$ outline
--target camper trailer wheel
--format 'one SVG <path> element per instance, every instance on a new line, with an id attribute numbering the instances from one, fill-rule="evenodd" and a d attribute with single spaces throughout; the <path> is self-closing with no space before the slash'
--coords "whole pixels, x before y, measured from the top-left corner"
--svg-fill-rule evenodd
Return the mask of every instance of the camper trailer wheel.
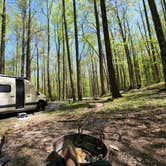
<path id="1" fill-rule="evenodd" d="M 43 101 L 39 101 L 37 105 L 37 110 L 40 111 L 44 111 L 45 109 L 45 103 Z"/>

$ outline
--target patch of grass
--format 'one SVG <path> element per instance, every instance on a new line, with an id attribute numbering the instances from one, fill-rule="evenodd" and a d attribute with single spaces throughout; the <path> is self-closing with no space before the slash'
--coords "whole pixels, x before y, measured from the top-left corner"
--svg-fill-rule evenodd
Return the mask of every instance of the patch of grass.
<path id="1" fill-rule="evenodd" d="M 86 108 L 88 109 L 89 108 L 95 108 L 95 104 L 93 104 L 99 101 L 97 101 L 94 99 L 95 100 L 91 100 L 79 101 L 66 104 L 65 104 L 61 106 L 60 107 L 59 109 L 55 111 L 54 109 L 48 112 L 48 113 L 52 115 L 53 114 L 61 114 L 65 113 L 66 114 L 74 112 L 75 113 L 80 113 L 78 112 Z"/>
<path id="2" fill-rule="evenodd" d="M 89 103 L 86 101 L 82 101 L 78 102 L 74 102 L 71 104 L 66 104 L 60 107 L 60 111 L 74 111 L 80 108 L 84 108 L 89 106 Z"/>
<path id="3" fill-rule="evenodd" d="M 107 103 L 105 107 L 102 111 L 103 112 L 108 113 L 109 111 L 110 115 L 112 113 L 126 113 L 134 111 L 134 112 L 142 110 L 145 110 L 149 111 L 153 108 L 161 108 L 166 107 L 166 93 L 156 91 L 163 87 L 162 84 L 151 86 L 153 89 L 153 91 L 150 87 L 150 91 L 148 88 L 141 90 L 138 92 L 129 92 L 123 95 L 123 98 L 121 98 L 117 99 L 112 102 Z"/>
<path id="4" fill-rule="evenodd" d="M 113 114 L 117 114 L 117 113 L 121 114 L 132 113 L 136 113 L 141 111 L 141 114 L 146 114 L 150 116 L 152 116 L 150 114 L 151 110 L 157 109 L 164 108 L 166 107 L 166 92 L 160 90 L 162 90 L 164 86 L 163 82 L 158 84 L 152 85 L 152 86 L 137 90 L 133 90 L 126 93 L 124 93 L 122 98 L 114 99 L 116 100 L 111 101 L 107 100 L 110 98 L 104 98 L 103 97 L 101 101 L 90 100 L 78 102 L 74 102 L 70 104 L 66 104 L 62 106 L 56 111 L 54 111 L 48 114 L 53 114 L 63 116 L 69 116 L 67 115 L 73 116 L 78 118 L 81 116 L 86 116 L 86 114 L 93 116 L 110 116 Z M 89 106 L 94 103 L 100 103 L 100 102 L 104 104 L 103 109 L 94 114 L 93 112 L 89 112 L 85 111 L 84 113 L 83 109 L 90 108 Z"/>
<path id="5" fill-rule="evenodd" d="M 82 110 L 87 108 L 88 110 L 89 102 L 85 101 L 80 101 L 78 102 L 74 102 L 69 104 L 65 104 L 61 106 L 60 107 L 58 110 L 53 110 L 50 112 L 48 112 L 49 115 L 54 116 L 64 117 L 73 116 L 71 117 L 79 118 L 80 114 L 81 114 Z"/>
<path id="6" fill-rule="evenodd" d="M 153 90 L 157 89 L 164 90 L 165 89 L 165 85 L 164 82 L 160 82 L 162 83 L 157 83 L 144 88 L 141 90 Z"/>

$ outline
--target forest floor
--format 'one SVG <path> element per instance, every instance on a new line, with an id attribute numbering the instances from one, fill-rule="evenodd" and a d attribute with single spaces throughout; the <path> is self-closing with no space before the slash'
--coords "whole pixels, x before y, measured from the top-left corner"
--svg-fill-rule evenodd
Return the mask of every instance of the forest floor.
<path id="1" fill-rule="evenodd" d="M 11 157 L 11 161 L 6 165 L 13 166 L 42 166 L 46 165 L 46 159 L 53 150 L 53 144 L 57 138 L 70 132 L 76 132 L 81 123 L 85 133 L 88 132 L 93 135 L 97 134 L 97 131 L 102 129 L 105 134 L 106 143 L 110 146 L 112 154 L 111 157 L 113 166 L 140 166 L 144 165 L 151 166 L 162 166 L 166 165 L 166 91 L 163 90 L 163 84 L 157 84 L 146 88 L 138 90 L 133 90 L 124 94 L 122 98 L 117 99 L 113 101 L 110 101 L 105 98 L 94 100 L 89 100 L 68 104 L 64 104 L 55 109 L 53 108 L 49 109 L 44 112 L 35 113 L 34 115 L 29 115 L 29 119 L 20 120 L 16 118 L 5 119 L 0 121 L 0 135 L 6 135 L 7 141 L 3 149 L 3 153 L 8 155 Z"/>

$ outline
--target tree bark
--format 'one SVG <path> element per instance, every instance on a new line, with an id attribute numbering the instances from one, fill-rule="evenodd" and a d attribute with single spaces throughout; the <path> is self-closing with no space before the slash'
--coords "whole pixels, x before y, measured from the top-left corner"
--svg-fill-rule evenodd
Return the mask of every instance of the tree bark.
<path id="1" fill-rule="evenodd" d="M 5 74 L 5 45 L 6 31 L 6 0 L 3 0 L 3 6 L 2 21 L 1 36 L 1 50 L 0 55 L 1 53 L 0 58 L 0 74 Z"/>
<path id="2" fill-rule="evenodd" d="M 149 75 L 148 79 L 146 79 L 148 84 L 152 82 L 152 78 L 151 77 L 155 78 L 154 77 L 153 73 L 154 75 L 153 71 L 151 74 L 150 69 L 152 65 L 152 61 L 150 48 L 148 43 L 146 42 L 144 45 L 150 60 L 150 64 L 148 64 L 147 70 L 146 72 L 150 74 Z M 146 40 L 141 30 L 141 27 L 139 23 L 138 24 L 137 23 L 138 27 L 139 30 L 143 41 L 147 41 Z M 142 64 L 146 66 L 147 66 L 147 64 Z M 144 55 L 143 53 L 142 55 Z M 152 73 L 152 77 L 151 75 Z"/>
<path id="3" fill-rule="evenodd" d="M 47 7 L 47 15 L 46 13 L 47 19 L 47 76 L 48 90 L 48 94 L 50 99 L 52 99 L 52 92 L 51 88 L 50 75 L 50 20 L 51 10 L 48 3 L 48 0 L 46 1 L 47 5 L 46 3 Z"/>
<path id="4" fill-rule="evenodd" d="M 140 34 L 141 32 L 142 39 L 146 41 L 145 46 L 146 49 L 150 59 L 150 67 L 152 68 L 152 72 L 149 72 L 151 76 L 152 73 L 152 79 L 150 76 L 150 80 L 147 82 L 152 82 L 156 79 L 155 68 L 154 70 L 153 60 L 152 56 L 153 56 L 151 51 L 151 47 L 149 42 L 147 41 L 149 41 L 147 29 L 145 23 L 143 14 L 141 10 L 141 8 L 139 9 L 140 11 L 141 19 L 143 24 L 143 28 L 145 33 L 145 38 L 142 32 L 141 31 L 141 27 L 139 23 L 138 23 Z"/>
<path id="5" fill-rule="evenodd" d="M 27 41 L 27 49 L 26 52 L 27 50 L 26 59 L 26 78 L 29 80 L 31 80 L 31 0 L 29 0 L 29 9 L 28 22 L 28 26 Z"/>
<path id="6" fill-rule="evenodd" d="M 47 33 L 48 37 L 47 35 L 48 41 L 47 45 L 48 43 L 47 50 L 47 76 L 48 90 L 48 94 L 50 99 L 52 99 L 51 87 L 50 76 L 50 61 L 49 63 L 50 59 L 49 61 L 50 57 L 50 20 L 51 19 L 47 18 L 47 31 L 48 35 Z"/>
<path id="7" fill-rule="evenodd" d="M 75 37 L 75 41 L 76 57 L 77 73 L 77 84 L 78 100 L 81 101 L 82 99 L 82 94 L 81 79 L 81 72 L 80 59 L 79 50 L 78 35 L 77 20 L 77 15 L 76 4 L 75 0 L 73 0 L 74 17 L 74 21 Z"/>
<path id="8" fill-rule="evenodd" d="M 113 55 L 112 54 L 111 45 L 109 35 L 108 29 L 107 16 L 105 2 L 105 0 L 100 0 L 100 4 L 102 15 L 103 28 L 104 34 L 105 46 L 106 50 L 107 64 L 109 75 L 110 86 L 110 90 L 112 94 L 113 99 L 120 97 L 121 97 L 121 94 L 120 94 L 118 86 L 116 81 L 115 72 L 112 59 Z"/>
<path id="9" fill-rule="evenodd" d="M 140 9 L 140 13 L 143 26 L 143 27 L 145 34 L 145 38 L 143 32 L 140 30 L 142 29 L 141 26 L 139 22 L 137 23 L 139 30 L 141 34 L 142 39 L 146 41 L 145 48 L 146 46 L 147 52 L 148 54 L 151 62 L 152 64 L 152 60 L 151 55 L 152 57 L 149 44 L 147 41 L 148 41 L 148 37 L 146 28 L 144 19 L 143 14 L 141 10 L 141 7 Z"/>
<path id="10" fill-rule="evenodd" d="M 114 35 L 112 31 L 110 31 L 110 35 L 112 39 L 112 43 L 114 47 L 113 46 L 114 50 L 113 48 L 114 57 L 115 65 L 114 63 L 116 73 L 117 83 L 117 84 L 120 89 L 120 84 L 119 80 L 120 82 L 119 73 L 118 59 L 118 55 L 117 51 L 115 47 L 115 42 Z"/>
<path id="11" fill-rule="evenodd" d="M 60 51 L 61 47 L 60 40 L 59 36 L 57 34 L 58 38 L 57 36 L 58 40 L 58 48 L 57 52 L 58 64 L 58 98 L 60 101 L 61 97 L 61 79 L 60 74 L 61 76 L 61 70 L 60 57 Z M 58 29 L 57 32 L 58 34 Z"/>
<path id="12" fill-rule="evenodd" d="M 144 56 L 144 51 L 144 50 L 141 43 L 139 43 L 139 47 L 140 49 L 141 55 L 143 55 L 141 58 L 142 64 L 142 69 L 143 67 L 142 71 L 143 69 L 142 77 L 142 79 L 144 74 L 145 76 L 145 78 L 141 80 L 145 80 L 144 83 L 144 85 L 149 85 L 150 83 L 150 79 L 151 77 L 149 69 L 149 65 L 148 67 L 147 64 L 145 60 L 146 56 Z"/>
<path id="13" fill-rule="evenodd" d="M 134 78 L 132 60 L 130 56 L 130 53 L 129 48 L 127 43 L 126 30 L 125 32 L 122 26 L 122 23 L 119 16 L 119 12 L 117 8 L 117 12 L 116 15 L 117 13 L 118 24 L 120 29 L 120 33 L 122 37 L 124 48 L 127 60 L 129 74 L 130 84 L 130 88 L 133 88 L 134 86 Z"/>
<path id="14" fill-rule="evenodd" d="M 130 40 L 132 53 L 133 55 L 134 69 L 136 79 L 134 80 L 136 80 L 137 88 L 140 88 L 141 86 L 141 78 L 139 64 L 138 64 L 136 51 L 134 45 L 132 36 L 128 20 L 127 21 L 127 26 L 129 34 L 129 38 Z"/>
<path id="15" fill-rule="evenodd" d="M 18 67 L 19 61 L 18 63 L 19 55 L 19 38 L 18 31 L 15 33 L 17 34 L 16 37 L 16 56 L 15 60 L 16 70 L 16 77 L 18 74 Z"/>
<path id="16" fill-rule="evenodd" d="M 68 61 L 69 68 L 70 80 L 72 92 L 72 95 L 73 101 L 76 101 L 75 91 L 74 84 L 73 75 L 73 71 L 71 62 L 70 51 L 69 45 L 68 32 L 67 24 L 66 19 L 66 13 L 65 0 L 62 0 L 63 10 L 63 15 L 64 23 L 65 31 L 66 45 L 67 49 Z"/>
<path id="17" fill-rule="evenodd" d="M 62 90 L 62 94 L 63 92 L 62 96 L 63 100 L 65 99 L 66 95 L 65 96 L 66 92 L 65 94 L 66 79 L 66 62 L 65 49 L 65 41 L 64 30 L 64 26 L 62 22 L 62 36 L 63 40 L 62 38 L 63 42 L 63 83 L 62 87 L 63 85 Z"/>
<path id="18" fill-rule="evenodd" d="M 36 42 L 36 46 L 37 60 L 37 89 L 38 91 L 40 87 L 39 84 L 39 54 L 38 45 L 38 41 Z"/>
<path id="19" fill-rule="evenodd" d="M 101 91 L 101 96 L 102 96 L 106 93 L 104 81 L 105 81 L 104 76 L 103 60 L 103 56 L 104 56 L 102 49 L 102 46 L 100 32 L 100 26 L 98 12 L 96 1 L 97 0 L 94 0 L 94 10 L 96 23 L 97 39 L 98 43 L 99 59 L 100 75 Z"/>
<path id="20" fill-rule="evenodd" d="M 93 97 L 96 97 L 96 93 L 97 95 L 96 91 L 97 91 L 95 79 L 95 74 L 94 63 L 92 57 L 91 58 L 91 62 L 92 66 L 91 64 L 92 70 L 92 91 Z"/>
<path id="21" fill-rule="evenodd" d="M 166 86 L 166 41 L 164 36 L 164 32 L 163 31 L 161 22 L 157 9 L 156 5 L 154 0 L 148 0 L 149 5 L 151 12 L 155 28 L 156 34 L 157 34 L 157 38 L 158 40 L 161 53 L 161 56 L 163 68 L 163 72 L 165 83 L 165 88 Z"/>
<path id="22" fill-rule="evenodd" d="M 43 47 L 43 67 L 44 65 L 43 72 L 44 77 L 43 75 L 44 79 L 44 94 L 47 94 L 48 90 L 47 91 L 46 78 L 46 64 L 45 51 Z"/>
<path id="23" fill-rule="evenodd" d="M 165 8 L 165 12 L 166 10 L 166 1 L 164 0 L 163 1 L 164 6 Z"/>
<path id="24" fill-rule="evenodd" d="M 161 0 L 161 1 L 163 4 L 163 6 L 166 13 L 166 1 L 165 0 Z"/>
<path id="25" fill-rule="evenodd" d="M 96 90 L 97 96 L 100 94 L 99 86 L 98 75 L 98 68 L 97 61 L 95 61 L 95 78 L 96 86 L 97 92 Z"/>
<path id="26" fill-rule="evenodd" d="M 165 23 L 166 25 L 166 4 L 165 0 L 160 0 L 160 2 L 161 4 L 164 17 Z"/>
<path id="27" fill-rule="evenodd" d="M 157 64 L 157 60 L 155 54 L 155 50 L 154 46 L 152 42 L 152 35 L 150 25 L 147 11 L 146 7 L 145 0 L 143 0 L 143 3 L 145 15 L 147 27 L 150 41 L 151 51 L 152 58 L 153 62 L 153 69 L 154 75 L 153 73 L 155 81 L 156 82 L 160 82 L 159 72 Z"/>
<path id="28" fill-rule="evenodd" d="M 126 90 L 127 90 L 127 79 L 125 70 L 124 65 L 121 65 L 121 70 L 123 77 L 123 89 Z"/>
<path id="29" fill-rule="evenodd" d="M 25 41 L 25 37 L 26 23 L 26 9 L 23 5 L 22 10 L 22 50 L 21 65 L 21 77 L 24 77 L 24 73 L 25 61 L 25 48 L 26 44 Z"/>

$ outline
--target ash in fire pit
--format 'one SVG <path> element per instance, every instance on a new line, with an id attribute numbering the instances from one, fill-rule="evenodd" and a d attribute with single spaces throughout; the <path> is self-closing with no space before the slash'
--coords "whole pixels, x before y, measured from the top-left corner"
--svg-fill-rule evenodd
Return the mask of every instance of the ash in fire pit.
<path id="1" fill-rule="evenodd" d="M 60 157 L 63 164 L 64 162 L 64 155 L 66 147 L 70 146 L 73 150 L 77 159 L 78 163 L 81 165 L 88 165 L 99 166 L 97 165 L 103 166 L 101 165 L 108 166 L 112 165 L 108 162 L 105 161 L 108 160 L 109 152 L 108 148 L 107 147 L 102 140 L 98 139 L 95 137 L 84 134 L 69 134 L 71 135 L 66 135 L 56 140 L 54 146 L 54 151 L 57 156 L 59 156 L 59 158 L 56 162 L 58 161 L 59 163 L 60 159 L 59 161 Z M 59 164 L 56 165 L 60 166 Z M 103 165 L 102 163 L 103 161 Z"/>

